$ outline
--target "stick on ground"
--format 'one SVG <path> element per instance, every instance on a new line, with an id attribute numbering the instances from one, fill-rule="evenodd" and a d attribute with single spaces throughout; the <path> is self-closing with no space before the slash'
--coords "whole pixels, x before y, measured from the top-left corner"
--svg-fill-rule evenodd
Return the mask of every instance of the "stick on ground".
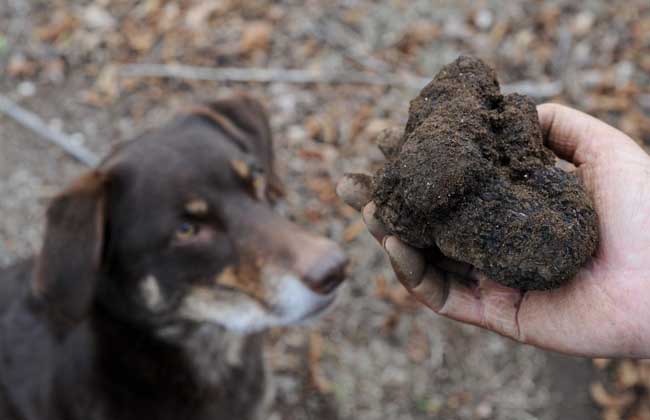
<path id="1" fill-rule="evenodd" d="M 264 68 L 242 68 L 224 67 L 218 68 L 182 65 L 178 64 L 132 64 L 122 66 L 118 72 L 119 76 L 127 78 L 147 77 L 226 82 L 288 83 L 305 84 L 315 83 L 334 84 L 352 84 L 375 85 L 401 87 L 415 89 L 422 89 L 431 79 L 414 76 L 403 76 L 392 75 L 381 76 L 358 72 L 327 73 L 315 70 Z M 524 81 L 502 86 L 504 92 L 516 92 L 538 98 L 547 98 L 559 95 L 562 91 L 563 87 L 560 81 L 538 83 L 530 81 Z"/>
<path id="2" fill-rule="evenodd" d="M 34 132 L 46 140 L 60 147 L 67 153 L 80 162 L 90 167 L 95 167 L 99 162 L 99 158 L 92 152 L 83 146 L 75 143 L 72 139 L 65 134 L 50 127 L 36 114 L 23 108 L 5 96 L 0 94 L 0 113 L 10 117 L 24 127 Z"/>

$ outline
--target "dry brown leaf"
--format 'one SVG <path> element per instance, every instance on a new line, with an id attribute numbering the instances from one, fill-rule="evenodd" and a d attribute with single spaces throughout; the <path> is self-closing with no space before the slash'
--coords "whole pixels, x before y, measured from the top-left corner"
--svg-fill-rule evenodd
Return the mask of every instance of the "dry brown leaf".
<path id="1" fill-rule="evenodd" d="M 500 45 L 506 33 L 508 32 L 509 28 L 508 24 L 504 22 L 498 22 L 494 24 L 489 36 L 490 37 L 490 41 L 492 45 L 496 46 Z"/>
<path id="2" fill-rule="evenodd" d="M 639 378 L 640 382 L 650 391 L 650 360 L 641 360 L 637 362 Z"/>
<path id="3" fill-rule="evenodd" d="M 303 149 L 299 149 L 298 152 L 299 156 L 304 159 L 309 160 L 323 160 L 323 153 L 317 150 Z"/>
<path id="4" fill-rule="evenodd" d="M 44 26 L 37 28 L 35 32 L 36 37 L 42 41 L 51 43 L 57 41 L 62 36 L 74 30 L 78 25 L 77 19 L 72 15 L 65 13 L 60 13 L 55 15 L 53 21 Z"/>
<path id="5" fill-rule="evenodd" d="M 303 213 L 306 219 L 311 223 L 317 223 L 321 221 L 323 217 L 323 215 L 319 210 L 311 208 L 307 208 Z"/>
<path id="6" fill-rule="evenodd" d="M 320 201 L 324 203 L 330 203 L 338 200 L 336 193 L 334 184 L 330 178 L 324 177 L 311 177 L 306 180 L 306 184 L 309 189 L 314 192 L 318 194 Z"/>
<path id="7" fill-rule="evenodd" d="M 99 108 L 109 105 L 111 102 L 105 96 L 101 95 L 96 91 L 90 90 L 86 90 L 81 92 L 79 98 L 82 103 Z"/>
<path id="8" fill-rule="evenodd" d="M 335 203 L 336 205 L 336 209 L 341 218 L 345 220 L 349 220 L 355 218 L 358 214 L 358 212 L 353 208 L 349 206 L 348 206 L 340 200 L 339 200 Z"/>
<path id="9" fill-rule="evenodd" d="M 393 310 L 389 315 L 385 317 L 384 321 L 383 321 L 380 329 L 380 333 L 385 336 L 391 334 L 399 324 L 401 317 L 401 312 L 398 310 Z"/>
<path id="10" fill-rule="evenodd" d="M 55 58 L 47 60 L 43 63 L 42 75 L 48 80 L 54 82 L 61 82 L 64 80 L 66 67 L 64 60 L 60 58 Z"/>
<path id="11" fill-rule="evenodd" d="M 320 361 L 323 353 L 324 341 L 319 332 L 313 332 L 310 334 L 309 347 L 309 368 L 311 383 L 321 394 L 326 394 L 332 392 L 332 385 L 322 373 L 320 365 Z"/>
<path id="12" fill-rule="evenodd" d="M 386 279 L 383 275 L 379 275 L 374 278 L 375 282 L 375 289 L 374 294 L 376 298 L 381 299 L 388 299 L 388 284 Z"/>
<path id="13" fill-rule="evenodd" d="M 360 108 L 353 118 L 350 127 L 348 138 L 348 142 L 353 142 L 356 138 L 363 130 L 368 120 L 372 114 L 373 108 L 368 105 L 364 105 L 364 106 Z"/>
<path id="14" fill-rule="evenodd" d="M 472 400 L 472 395 L 468 392 L 458 392 L 453 394 L 448 397 L 447 401 L 447 405 L 450 409 L 454 410 L 458 410 L 462 406 Z"/>
<path id="15" fill-rule="evenodd" d="M 10 58 L 6 70 L 7 74 L 11 77 L 29 77 L 35 75 L 38 70 L 38 66 L 36 62 L 27 58 L 24 54 L 13 54 Z"/>
<path id="16" fill-rule="evenodd" d="M 633 361 L 627 360 L 623 360 L 619 365 L 617 371 L 617 383 L 621 388 L 626 389 L 630 388 L 636 385 L 640 380 L 640 376 L 637 367 Z"/>
<path id="17" fill-rule="evenodd" d="M 366 225 L 362 220 L 358 220 L 347 227 L 344 232 L 343 236 L 344 242 L 351 242 L 357 238 L 361 234 L 366 230 Z"/>
<path id="18" fill-rule="evenodd" d="M 196 4 L 189 8 L 185 16 L 185 24 L 190 28 L 194 30 L 200 30 L 202 25 L 209 20 L 212 15 L 221 15 L 226 12 L 227 12 L 230 7 L 230 1 L 220 0 L 205 0 L 199 1 Z"/>
<path id="19" fill-rule="evenodd" d="M 614 111 L 624 111 L 630 107 L 630 98 L 626 96 L 616 96 L 604 94 L 602 95 L 590 95 L 586 98 L 585 102 L 590 112 L 601 112 L 605 111 L 609 112 Z"/>
<path id="20" fill-rule="evenodd" d="M 269 47 L 272 37 L 273 26 L 267 22 L 263 21 L 256 21 L 247 24 L 244 28 L 240 42 L 240 51 L 243 53 L 250 53 L 254 51 L 266 51 Z"/>
<path id="21" fill-rule="evenodd" d="M 134 24 L 128 25 L 125 31 L 126 38 L 129 45 L 135 51 L 142 53 L 149 51 L 155 42 L 156 36 L 154 32 L 148 26 L 139 27 Z"/>
<path id="22" fill-rule="evenodd" d="M 650 401 L 646 399 L 636 406 L 634 411 L 628 419 L 629 420 L 650 420 Z"/>
<path id="23" fill-rule="evenodd" d="M 101 71 L 95 83 L 95 87 L 96 91 L 107 98 L 107 99 L 112 100 L 116 98 L 119 94 L 118 73 L 118 67 L 113 64 L 109 64 L 104 67 Z"/>
<path id="24" fill-rule="evenodd" d="M 413 53 L 415 48 L 422 45 L 427 44 L 436 39 L 440 35 L 441 31 L 440 27 L 435 23 L 428 21 L 418 21 L 408 27 L 396 45 L 396 48 L 405 54 L 409 54 Z"/>
<path id="25" fill-rule="evenodd" d="M 406 345 L 406 354 L 413 363 L 420 364 L 428 358 L 430 354 L 430 346 L 428 338 L 418 324 L 414 322 L 411 329 Z"/>
<path id="26" fill-rule="evenodd" d="M 622 420 L 622 413 L 620 409 L 618 408 L 609 408 L 611 409 L 606 409 L 601 416 L 602 420 Z"/>
<path id="27" fill-rule="evenodd" d="M 403 309 L 411 311 L 417 310 L 421 308 L 421 306 L 405 288 L 401 285 L 398 285 L 391 288 L 389 292 L 389 297 L 391 302 L 395 305 Z"/>
<path id="28" fill-rule="evenodd" d="M 178 25 L 178 21 L 180 14 L 180 9 L 177 3 L 167 3 L 162 9 L 159 17 L 157 20 L 157 24 L 160 31 L 163 32 L 169 33 L 172 29 Z"/>
<path id="29" fill-rule="evenodd" d="M 613 408 L 623 408 L 634 402 L 635 398 L 634 394 L 631 392 L 625 392 L 617 395 L 609 394 L 601 382 L 593 382 L 590 387 L 590 393 L 593 400 L 601 407 L 610 409 Z"/>
<path id="30" fill-rule="evenodd" d="M 389 128 L 393 126 L 390 120 L 386 119 L 379 119 L 375 118 L 370 121 L 365 128 L 364 133 L 368 138 L 373 139 L 377 137 L 380 133 Z"/>
<path id="31" fill-rule="evenodd" d="M 334 144 L 337 142 L 339 135 L 339 131 L 337 126 L 333 119 L 326 115 L 322 115 L 318 116 L 312 116 L 307 119 L 305 123 L 305 129 L 309 138 L 329 144 Z"/>
<path id="32" fill-rule="evenodd" d="M 611 362 L 611 359 L 597 358 L 593 359 L 592 358 L 592 362 L 597 369 L 602 370 L 606 368 Z"/>

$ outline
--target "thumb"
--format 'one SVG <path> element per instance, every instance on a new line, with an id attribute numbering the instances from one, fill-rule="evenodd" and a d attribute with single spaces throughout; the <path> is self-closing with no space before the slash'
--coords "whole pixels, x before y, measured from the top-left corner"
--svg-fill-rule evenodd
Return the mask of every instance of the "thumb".
<path id="1" fill-rule="evenodd" d="M 582 112 L 559 104 L 547 103 L 537 107 L 545 144 L 561 158 L 579 166 L 586 163 L 593 163 L 597 160 L 603 158 L 612 147 L 619 148 L 634 148 L 636 152 L 641 151 L 640 147 L 630 138 L 620 131 L 602 121 Z"/>
<path id="2" fill-rule="evenodd" d="M 337 183 L 336 190 L 337 195 L 347 204 L 359 211 L 371 201 L 372 197 L 372 178 L 368 175 L 356 173 L 349 173 L 344 175 L 342 179 Z"/>

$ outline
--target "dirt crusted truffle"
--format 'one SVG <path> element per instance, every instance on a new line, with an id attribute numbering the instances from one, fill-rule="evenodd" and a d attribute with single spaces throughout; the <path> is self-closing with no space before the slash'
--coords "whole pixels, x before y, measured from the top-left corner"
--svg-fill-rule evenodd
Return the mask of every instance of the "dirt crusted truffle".
<path id="1" fill-rule="evenodd" d="M 489 277 L 507 286 L 527 290 L 540 290 L 558 287 L 574 275 L 596 249 L 598 238 L 597 219 L 592 201 L 575 176 L 556 167 L 554 154 L 544 146 L 536 108 L 530 98 L 517 94 L 502 96 L 494 70 L 476 58 L 461 57 L 442 69 L 410 104 L 409 116 L 400 148 L 392 151 L 389 160 L 373 179 L 373 198 L 377 206 L 377 216 L 392 233 L 411 245 L 421 248 L 437 247 L 444 255 L 470 264 L 486 273 Z"/>

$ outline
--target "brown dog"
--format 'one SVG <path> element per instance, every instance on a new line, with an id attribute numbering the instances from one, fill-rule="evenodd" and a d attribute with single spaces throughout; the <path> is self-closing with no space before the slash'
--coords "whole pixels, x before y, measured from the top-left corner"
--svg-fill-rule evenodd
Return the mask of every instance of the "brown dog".
<path id="1" fill-rule="evenodd" d="M 0 272 L 0 418 L 6 420 L 250 419 L 263 412 L 268 393 L 259 332 L 271 326 L 292 324 L 314 316 L 333 302 L 336 287 L 342 282 L 345 259 L 338 247 L 329 240 L 312 235 L 272 212 L 269 199 L 281 189 L 272 169 L 273 154 L 267 118 L 260 104 L 244 95 L 202 106 L 162 128 L 121 146 L 94 171 L 85 175 L 52 201 L 47 213 L 47 227 L 41 255 Z"/>

